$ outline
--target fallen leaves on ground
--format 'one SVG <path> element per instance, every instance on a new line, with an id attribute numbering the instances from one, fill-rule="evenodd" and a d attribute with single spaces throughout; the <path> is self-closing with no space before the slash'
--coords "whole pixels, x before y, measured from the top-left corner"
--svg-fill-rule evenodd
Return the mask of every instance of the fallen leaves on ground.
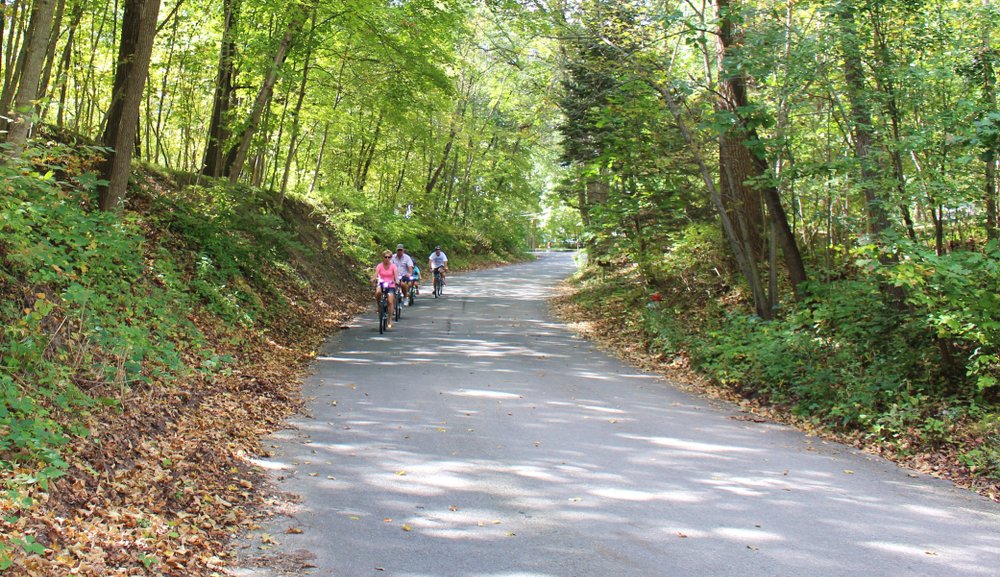
<path id="1" fill-rule="evenodd" d="M 7 577 L 103 577 L 137 575 L 208 577 L 221 574 L 234 560 L 228 546 L 233 536 L 264 507 L 262 475 L 247 459 L 264 452 L 259 439 L 278 428 L 284 419 L 302 406 L 299 391 L 301 377 L 321 340 L 366 304 L 367 294 L 353 294 L 331 283 L 324 290 L 295 289 L 301 293 L 289 296 L 294 310 L 266 333 L 218 325 L 190 313 L 190 317 L 219 350 L 234 357 L 231 373 L 207 378 L 195 372 L 182 382 L 147 384 L 125 392 L 121 410 L 107 408 L 93 414 L 89 437 L 79 439 L 68 454 L 69 472 L 44 491 L 36 485 L 18 495 L 0 495 L 0 533 L 15 543 L 11 567 L 2 573 Z M 263 543 L 275 543 L 271 536 L 261 536 Z"/>

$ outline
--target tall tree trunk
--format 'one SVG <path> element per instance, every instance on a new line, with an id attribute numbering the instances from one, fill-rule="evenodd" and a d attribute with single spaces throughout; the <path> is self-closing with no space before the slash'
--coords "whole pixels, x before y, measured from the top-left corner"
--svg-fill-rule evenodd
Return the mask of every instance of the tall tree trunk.
<path id="1" fill-rule="evenodd" d="M 453 122 L 449 132 L 449 136 L 444 148 L 440 161 L 432 171 L 425 185 L 425 193 L 429 196 L 436 186 L 441 173 L 446 165 L 456 136 L 457 128 Z"/>
<path id="2" fill-rule="evenodd" d="M 887 148 L 892 164 L 896 187 L 900 199 L 899 208 L 905 224 L 908 235 L 912 240 L 916 240 L 916 233 L 909 207 L 906 191 L 906 177 L 903 166 L 901 148 L 900 128 L 902 121 L 902 114 L 898 105 L 898 95 L 892 75 L 897 68 L 889 48 L 882 18 L 877 14 L 873 14 L 873 29 L 879 53 L 881 71 L 875 75 L 876 82 L 880 90 L 885 94 L 887 110 L 891 126 L 892 140 L 892 145 Z"/>
<path id="3" fill-rule="evenodd" d="M 11 24 L 6 43 L 6 58 L 4 65 L 3 87 L 0 91 L 0 111 L 7 112 L 13 100 L 23 62 L 23 52 L 20 47 L 23 40 L 21 33 L 25 30 L 24 18 L 18 15 L 26 10 L 25 3 L 18 0 L 14 0 L 9 10 Z"/>
<path id="4" fill-rule="evenodd" d="M 384 113 L 380 110 L 375 129 L 371 142 L 366 151 L 364 149 L 359 159 L 359 172 L 355 182 L 355 188 L 359 191 L 363 191 L 367 183 L 368 176 L 370 169 L 380 137 Z"/>
<path id="5" fill-rule="evenodd" d="M 723 201 L 729 211 L 737 232 L 752 248 L 755 260 L 761 260 L 765 252 L 763 231 L 764 219 L 763 205 L 760 192 L 748 183 L 748 179 L 753 176 L 755 165 L 751 153 L 746 146 L 747 134 L 738 120 L 740 111 L 748 105 L 745 79 L 742 73 L 735 72 L 731 63 L 733 49 L 739 40 L 734 22 L 739 10 L 739 6 L 733 6 L 730 0 L 714 0 L 718 25 L 718 40 L 717 61 L 719 97 L 716 101 L 717 109 L 736 119 L 728 129 L 719 136 L 720 190 Z"/>
<path id="6" fill-rule="evenodd" d="M 73 51 L 75 43 L 76 33 L 84 13 L 84 3 L 78 2 L 73 8 L 67 33 L 67 38 L 62 51 L 58 66 L 55 85 L 58 89 L 59 95 L 56 116 L 56 123 L 59 128 L 64 127 L 64 122 L 66 103 L 69 72 L 72 62 Z"/>
<path id="7" fill-rule="evenodd" d="M 318 182 L 322 165 L 329 132 L 330 124 L 329 120 L 324 122 L 324 128 L 319 151 L 317 157 L 312 179 L 311 178 L 308 194 L 311 196 L 315 190 Z"/>
<path id="8" fill-rule="evenodd" d="M 425 193 L 429 196 L 436 186 L 441 174 L 447 165 L 452 148 L 458 131 L 459 123 L 464 120 L 468 103 L 468 93 L 463 93 L 462 98 L 458 105 L 459 107 L 455 114 L 452 118 L 449 130 L 449 136 L 439 163 L 434 168 L 432 164 L 428 180 L 425 186 Z"/>
<path id="9" fill-rule="evenodd" d="M 139 109 L 148 72 L 161 0 L 126 0 L 124 16 L 109 114 L 102 140 L 102 145 L 112 149 L 102 167 L 102 175 L 109 184 L 100 191 L 100 209 L 105 210 L 117 210 L 123 203 L 131 170 L 131 161 L 139 114 Z"/>
<path id="10" fill-rule="evenodd" d="M 724 204 L 714 178 L 698 143 L 687 126 L 681 108 L 670 88 L 657 85 L 653 85 L 670 111 L 683 138 L 697 165 L 711 202 L 718 212 L 725 236 L 729 242 L 738 266 L 748 283 L 754 303 L 755 311 L 760 318 L 771 319 L 774 313 L 769 306 L 758 268 L 752 257 L 752 247 L 738 236 Z"/>
<path id="11" fill-rule="evenodd" d="M 1000 238 L 1000 222 L 998 222 L 998 191 L 997 166 L 1000 153 L 1000 136 L 994 135 L 991 141 L 987 143 L 984 153 L 985 173 L 985 186 L 984 195 L 986 214 L 986 229 L 988 240 L 994 240 Z M 983 41 L 981 59 L 983 88 L 982 93 L 982 100 L 985 112 L 997 110 L 996 87 L 996 72 L 993 65 L 994 60 L 999 54 L 991 48 L 991 30 L 990 21 L 995 25 L 994 14 L 990 0 L 983 0 L 986 25 L 983 28 Z"/>
<path id="12" fill-rule="evenodd" d="M 164 68 L 160 85 L 160 99 L 156 114 L 156 120 L 153 131 L 156 140 L 155 149 L 152 151 L 154 162 L 159 162 L 160 157 L 169 168 L 170 163 L 169 155 L 166 151 L 166 145 L 163 140 L 162 135 L 165 110 L 172 109 L 173 95 L 170 96 L 169 104 L 163 101 L 172 93 L 168 89 L 175 51 L 176 39 L 178 34 L 179 18 L 172 18 L 172 24 L 167 61 Z M 161 23 L 159 30 L 163 27 Z M 176 10 L 180 3 L 178 2 Z"/>
<path id="13" fill-rule="evenodd" d="M 299 141 L 300 123 L 300 115 L 306 93 L 316 27 L 317 9 L 314 4 L 312 11 L 310 31 L 308 35 L 306 52 L 304 56 L 302 74 L 297 98 L 292 115 L 292 126 L 290 130 L 290 142 L 282 173 L 282 177 L 279 195 L 279 203 L 283 200 L 286 193 L 290 176 L 292 162 L 296 154 Z"/>
<path id="14" fill-rule="evenodd" d="M 84 78 L 82 83 L 74 82 L 75 94 L 77 100 L 75 108 L 77 112 L 74 116 L 74 129 L 79 131 L 84 130 L 89 131 L 93 125 L 93 116 L 97 101 L 95 85 L 96 68 L 95 61 L 99 51 L 100 40 L 104 35 L 104 30 L 107 23 L 108 8 L 104 6 L 101 11 L 101 16 L 97 30 L 93 30 L 93 22 L 91 22 L 91 32 L 90 55 Z M 81 122 L 85 123 L 82 129 Z"/>
<path id="15" fill-rule="evenodd" d="M 301 10 L 294 9 L 285 32 L 277 48 L 271 65 L 255 100 L 249 117 L 245 124 L 238 144 L 234 149 L 235 153 L 231 163 L 227 164 L 229 181 L 236 183 L 242 172 L 252 139 L 258 128 L 265 107 L 269 104 L 278 75 L 287 57 L 289 51 L 295 38 L 301 30 L 304 23 Z"/>
<path id="16" fill-rule="evenodd" d="M 44 64 L 46 49 L 52 29 L 52 23 L 57 1 L 53 0 L 35 0 L 33 7 L 25 41 L 22 47 L 23 54 L 22 59 L 23 63 L 22 72 L 14 100 L 14 110 L 9 112 L 8 116 L 11 120 L 8 126 L 7 141 L 17 146 L 23 145 L 33 123 L 36 110 L 34 103 L 37 96 L 38 84 L 37 80 Z"/>
<path id="17" fill-rule="evenodd" d="M 720 55 L 719 62 L 719 107 L 731 114 L 734 121 L 726 133 L 720 136 L 720 170 L 721 194 L 740 238 L 750 247 L 755 262 L 762 260 L 766 250 L 763 244 L 763 204 L 767 206 L 767 216 L 771 223 L 771 229 L 782 249 L 787 270 L 796 298 L 800 297 L 799 287 L 806 279 L 804 264 L 776 186 L 770 184 L 758 185 L 751 184 L 769 171 L 768 162 L 753 152 L 747 143 L 759 141 L 755 130 L 746 128 L 743 115 L 749 104 L 744 73 L 731 70 L 731 65 L 725 59 L 739 39 L 732 23 L 740 8 L 727 0 L 715 0 L 719 26 Z M 769 300 L 776 300 L 776 295 L 772 294 Z M 727 192 L 732 202 L 727 204 Z"/>
<path id="18" fill-rule="evenodd" d="M 289 84 L 281 99 L 281 113 L 277 120 L 277 135 L 272 138 L 269 134 L 265 134 L 264 142 L 274 142 L 273 146 L 268 158 L 274 161 L 268 167 L 270 172 L 268 188 L 273 191 L 275 187 L 279 164 L 280 154 L 289 107 L 289 99 L 292 88 Z M 269 105 L 262 118 L 270 118 L 271 106 Z M 258 154 L 263 156 L 266 149 L 266 145 L 261 144 L 261 150 Z"/>
<path id="19" fill-rule="evenodd" d="M 61 32 L 62 22 L 65 10 L 66 0 L 58 0 L 58 2 L 49 38 L 49 42 L 46 49 L 46 56 L 41 78 L 38 83 L 37 98 L 41 101 L 48 93 L 48 88 L 51 77 L 53 67 L 55 64 L 57 56 L 57 45 Z"/>
<path id="20" fill-rule="evenodd" d="M 236 46 L 236 38 L 242 0 L 223 0 L 223 32 L 213 100 L 213 106 L 209 124 L 208 136 L 201 173 L 206 176 L 219 177 L 224 175 L 224 151 L 230 136 L 229 123 L 231 122 L 230 111 L 233 107 Z"/>
<path id="21" fill-rule="evenodd" d="M 412 148 L 415 137 L 413 137 L 407 145 L 405 155 L 401 161 L 399 173 L 394 187 L 391 193 L 391 199 L 394 205 L 397 202 L 399 194 L 402 189 L 408 164 L 409 159 L 412 153 Z"/>
<path id="22" fill-rule="evenodd" d="M 877 184 L 877 168 L 872 154 L 873 136 L 871 115 L 865 88 L 865 78 L 861 55 L 861 43 L 855 19 L 856 13 L 855 0 L 841 0 L 838 7 L 845 82 L 850 106 L 851 129 L 853 137 L 854 153 L 861 167 L 861 185 L 864 193 L 868 218 L 868 229 L 873 235 L 878 236 L 890 227 L 885 202 L 878 191 Z"/>

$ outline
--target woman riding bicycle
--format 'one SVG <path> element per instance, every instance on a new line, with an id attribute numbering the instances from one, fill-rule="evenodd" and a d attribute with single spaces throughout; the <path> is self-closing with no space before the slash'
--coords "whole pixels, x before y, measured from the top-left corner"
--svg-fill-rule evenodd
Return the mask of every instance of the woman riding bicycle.
<path id="1" fill-rule="evenodd" d="M 386 249 L 383 253 L 382 261 L 376 265 L 374 274 L 370 280 L 376 284 L 375 300 L 378 307 L 384 290 L 388 298 L 388 310 L 393 312 L 395 301 L 395 291 L 398 274 L 396 266 L 391 262 L 392 252 Z M 388 329 L 392 326 L 391 315 L 388 322 Z"/>

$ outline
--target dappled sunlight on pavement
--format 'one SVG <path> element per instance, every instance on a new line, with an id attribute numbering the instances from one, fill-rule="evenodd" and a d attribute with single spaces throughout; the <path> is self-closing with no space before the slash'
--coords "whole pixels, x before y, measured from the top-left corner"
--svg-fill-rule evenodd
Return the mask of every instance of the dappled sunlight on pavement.
<path id="1" fill-rule="evenodd" d="M 442 577 L 801 576 L 994 576 L 1000 563 L 1000 513 L 996 505 L 937 480 L 913 475 L 882 460 L 772 424 L 739 420 L 736 408 L 687 395 L 654 376 L 635 371 L 595 350 L 545 317 L 545 302 L 551 283 L 570 270 L 564 256 L 544 266 L 530 265 L 451 276 L 443 299 L 420 298 L 388 335 L 379 336 L 372 314 L 360 317 L 319 355 L 305 393 L 310 396 L 308 413 L 271 438 L 274 456 L 262 461 L 282 490 L 297 494 L 292 511 L 265 529 L 278 543 L 265 545 L 265 551 L 308 551 L 312 558 L 302 575 Z M 241 575 L 267 575 L 266 570 L 247 569 Z"/>

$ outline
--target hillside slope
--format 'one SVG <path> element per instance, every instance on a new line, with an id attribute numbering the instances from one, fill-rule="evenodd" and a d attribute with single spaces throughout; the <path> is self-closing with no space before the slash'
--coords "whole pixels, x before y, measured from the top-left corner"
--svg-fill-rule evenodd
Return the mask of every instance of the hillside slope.
<path id="1" fill-rule="evenodd" d="M 0 570 L 6 575 L 211 575 L 225 565 L 224 543 L 260 503 L 255 473 L 244 457 L 262 451 L 257 440 L 299 407 L 298 379 L 324 337 L 365 306 L 367 292 L 357 264 L 344 254 L 322 218 L 307 204 L 224 183 L 178 182 L 174 176 L 149 171 L 139 177 L 123 215 L 95 212 L 95 182 L 89 171 L 96 159 L 80 151 L 38 151 L 31 165 L 1 165 L 0 216 L 0 324 L 4 331 L 0 354 L 0 473 L 5 491 L 0 497 Z"/>

